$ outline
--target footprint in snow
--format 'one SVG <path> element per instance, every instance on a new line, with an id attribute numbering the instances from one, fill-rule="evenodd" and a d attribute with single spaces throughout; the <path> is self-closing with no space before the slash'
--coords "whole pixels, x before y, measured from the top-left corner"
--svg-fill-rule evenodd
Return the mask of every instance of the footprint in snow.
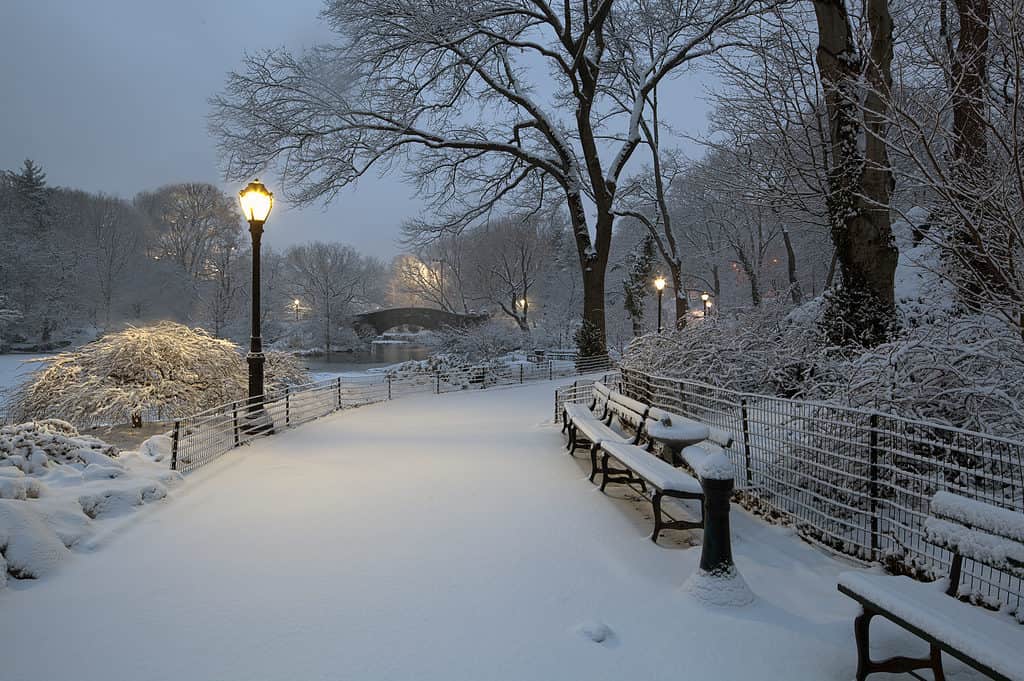
<path id="1" fill-rule="evenodd" d="M 580 636 L 593 642 L 604 645 L 612 645 L 615 641 L 615 634 L 609 626 L 601 622 L 595 621 L 586 621 L 576 626 L 574 630 Z"/>

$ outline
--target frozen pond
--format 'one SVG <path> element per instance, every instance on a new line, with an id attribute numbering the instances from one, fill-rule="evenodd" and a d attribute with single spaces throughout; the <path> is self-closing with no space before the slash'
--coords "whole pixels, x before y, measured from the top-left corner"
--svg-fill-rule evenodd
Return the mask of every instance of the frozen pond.
<path id="1" fill-rule="evenodd" d="M 29 360 L 49 356 L 44 354 L 30 354 L 15 353 L 11 354 L 0 354 L 0 394 L 24 381 L 27 375 L 40 368 L 39 364 L 24 364 Z"/>

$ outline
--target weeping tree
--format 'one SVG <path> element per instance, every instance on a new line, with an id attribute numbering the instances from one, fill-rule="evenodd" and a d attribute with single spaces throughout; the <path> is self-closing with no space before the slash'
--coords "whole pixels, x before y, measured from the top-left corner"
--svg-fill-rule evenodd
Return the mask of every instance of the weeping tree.
<path id="1" fill-rule="evenodd" d="M 771 4 L 757 0 L 576 0 L 481 0 L 472 4 L 454 0 L 328 0 L 322 13 L 336 34 L 336 41 L 296 55 L 280 49 L 248 57 L 244 71 L 230 75 L 224 92 L 213 99 L 212 128 L 218 138 L 227 173 L 238 180 L 275 164 L 280 170 L 288 197 L 299 204 L 328 199 L 370 170 L 404 162 L 419 191 L 430 200 L 436 216 L 415 225 L 421 243 L 471 227 L 505 204 L 523 211 L 555 200 L 565 206 L 572 224 L 583 294 L 583 326 L 577 340 L 584 356 L 605 352 L 605 283 L 620 175 L 643 140 L 642 126 L 656 88 L 684 66 L 732 43 L 736 25 Z"/>

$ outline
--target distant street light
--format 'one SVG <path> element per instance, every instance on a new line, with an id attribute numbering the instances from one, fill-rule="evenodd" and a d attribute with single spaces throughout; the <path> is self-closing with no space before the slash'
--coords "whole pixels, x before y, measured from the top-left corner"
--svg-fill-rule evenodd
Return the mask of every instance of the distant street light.
<path id="1" fill-rule="evenodd" d="M 663 292 L 667 282 L 663 276 L 658 276 L 654 281 L 654 285 L 657 291 L 658 305 L 657 303 L 658 312 L 657 331 L 660 335 L 662 331 L 662 302 Z"/>
<path id="2" fill-rule="evenodd" d="M 264 390 L 264 371 L 265 357 L 262 350 L 260 304 L 260 270 L 261 254 L 260 250 L 264 224 L 273 206 L 273 194 L 257 179 L 240 191 L 239 196 L 242 212 L 249 224 L 252 243 L 252 288 L 251 337 L 250 350 L 246 357 L 249 370 L 249 413 L 256 413 L 262 408 Z"/>
<path id="3" fill-rule="evenodd" d="M 294 299 L 293 304 L 293 308 L 295 316 L 295 321 L 299 321 L 299 313 L 301 304 L 299 299 Z"/>
<path id="4" fill-rule="evenodd" d="M 701 299 L 703 303 L 703 307 L 704 317 L 707 317 L 709 309 L 711 308 L 712 304 L 710 301 L 710 296 L 706 291 L 701 294 Z"/>

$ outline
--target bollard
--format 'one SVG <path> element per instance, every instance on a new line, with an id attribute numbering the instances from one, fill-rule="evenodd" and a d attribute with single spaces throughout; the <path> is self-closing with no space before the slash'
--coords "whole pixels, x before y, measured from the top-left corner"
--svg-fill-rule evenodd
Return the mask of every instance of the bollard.
<path id="1" fill-rule="evenodd" d="M 735 485 L 733 465 L 724 453 L 692 453 L 685 454 L 687 461 L 698 475 L 703 491 L 703 542 L 699 569 L 688 579 L 684 588 L 694 597 L 707 605 L 724 606 L 744 606 L 754 602 L 755 597 L 734 564 L 732 555 L 729 517 L 732 493 Z"/>
<path id="2" fill-rule="evenodd" d="M 734 481 L 731 477 L 727 479 L 717 479 L 703 478 L 702 485 L 704 494 L 705 522 L 700 568 L 706 572 L 717 574 L 729 573 L 733 565 L 729 519 L 731 495 L 734 487 Z"/>

